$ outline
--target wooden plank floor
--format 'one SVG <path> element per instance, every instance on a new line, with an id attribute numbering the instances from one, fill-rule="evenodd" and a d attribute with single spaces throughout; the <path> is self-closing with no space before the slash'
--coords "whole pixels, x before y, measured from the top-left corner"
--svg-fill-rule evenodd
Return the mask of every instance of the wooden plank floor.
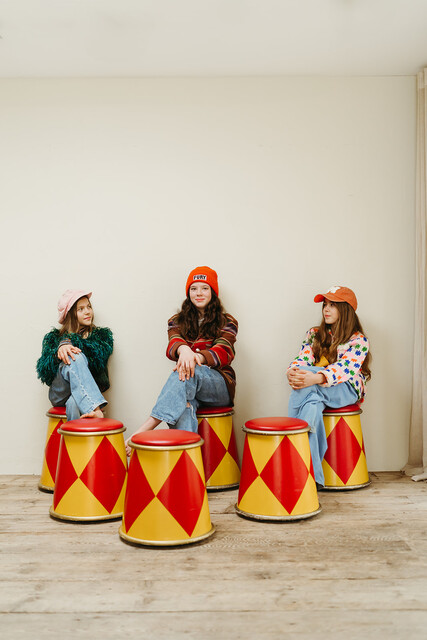
<path id="1" fill-rule="evenodd" d="M 238 491 L 209 493 L 211 516 L 217 530 L 214 536 L 200 545 L 168 549 L 130 547 L 118 538 L 118 521 L 94 524 L 77 524 L 55 521 L 47 515 L 52 496 L 38 491 L 35 476 L 0 476 L 1 560 L 0 631 L 2 640 L 25 638 L 48 640 L 114 638 L 222 640 L 256 638 L 338 639 L 427 638 L 427 483 L 415 483 L 398 473 L 374 473 L 371 486 L 358 491 L 320 494 L 323 511 L 313 519 L 284 523 L 263 523 L 240 518 L 233 513 Z"/>

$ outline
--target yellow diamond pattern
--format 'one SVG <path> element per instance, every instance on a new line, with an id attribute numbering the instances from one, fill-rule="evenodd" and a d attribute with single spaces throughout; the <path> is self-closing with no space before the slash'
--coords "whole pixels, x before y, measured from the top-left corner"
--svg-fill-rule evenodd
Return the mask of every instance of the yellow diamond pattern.
<path id="1" fill-rule="evenodd" d="M 158 541 L 168 541 L 189 539 L 188 535 L 175 519 L 159 500 L 155 497 L 141 513 L 126 533 L 130 536 L 141 540 Z"/>
<path id="2" fill-rule="evenodd" d="M 142 469 L 154 493 L 157 494 L 160 490 L 178 461 L 183 452 L 182 450 L 163 451 L 157 451 L 137 449 L 138 458 Z"/>
<path id="3" fill-rule="evenodd" d="M 261 478 L 257 477 L 248 489 L 237 506 L 243 511 L 257 515 L 280 516 L 289 515 L 283 506 L 270 490 Z"/>
<path id="4" fill-rule="evenodd" d="M 284 436 L 268 436 L 251 434 L 247 434 L 248 443 L 254 463 L 258 473 L 260 474 L 278 446 L 279 446 Z"/>
<path id="5" fill-rule="evenodd" d="M 66 435 L 64 437 L 64 442 L 77 475 L 80 476 L 95 452 L 102 441 L 102 437 L 96 436 L 72 436 Z"/>
<path id="6" fill-rule="evenodd" d="M 73 517 L 85 518 L 110 515 L 108 512 L 80 479 L 77 479 L 62 498 L 55 509 L 55 513 Z M 119 513 L 124 510 L 120 509 Z"/>

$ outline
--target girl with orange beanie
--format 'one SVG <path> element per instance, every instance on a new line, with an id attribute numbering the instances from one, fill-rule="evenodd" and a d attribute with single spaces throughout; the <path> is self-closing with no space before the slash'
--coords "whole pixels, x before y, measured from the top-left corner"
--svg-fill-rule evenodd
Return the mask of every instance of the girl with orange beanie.
<path id="1" fill-rule="evenodd" d="M 287 378 L 292 390 L 289 401 L 288 416 L 306 420 L 310 427 L 309 439 L 315 477 L 317 484 L 324 485 L 322 461 L 327 449 L 326 436 L 323 421 L 323 411 L 325 407 L 338 408 L 348 405 L 362 402 L 365 394 L 365 385 L 371 376 L 369 365 L 370 360 L 369 343 L 356 313 L 357 301 L 355 294 L 351 289 L 341 286 L 334 286 L 325 293 L 316 295 L 313 302 L 322 302 L 322 320 L 320 326 L 311 328 L 308 332 L 297 357 L 288 367 Z"/>
<path id="2" fill-rule="evenodd" d="M 196 267 L 189 275 L 186 284 L 186 296 L 179 313 L 171 317 L 168 322 L 168 336 L 169 340 L 166 352 L 167 357 L 176 363 L 173 370 L 161 392 L 149 417 L 135 433 L 152 430 L 163 421 L 173 428 L 195 432 L 198 428 L 196 412 L 201 403 L 216 406 L 233 405 L 236 381 L 234 370 L 230 365 L 235 355 L 234 344 L 237 336 L 238 326 L 237 320 L 229 314 L 224 312 L 218 293 L 218 276 L 214 270 L 206 266 Z M 126 441 L 127 452 L 130 456 L 131 449 Z"/>

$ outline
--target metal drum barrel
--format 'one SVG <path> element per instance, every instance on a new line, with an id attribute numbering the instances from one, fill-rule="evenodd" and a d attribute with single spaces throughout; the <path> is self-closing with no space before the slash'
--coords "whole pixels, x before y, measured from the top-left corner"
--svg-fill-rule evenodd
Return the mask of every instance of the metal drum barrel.
<path id="1" fill-rule="evenodd" d="M 235 435 L 233 425 L 233 407 L 215 407 L 205 406 L 199 408 L 197 412 L 198 424 L 198 432 L 204 442 L 201 450 L 205 473 L 207 491 L 237 488 L 240 480 L 240 469 Z"/>
<path id="2" fill-rule="evenodd" d="M 127 474 L 127 461 L 123 435 L 125 428 L 120 421 L 103 418 L 83 418 L 65 423 L 58 431 L 62 436 L 59 453 L 56 479 L 52 506 L 49 513 L 53 517 L 66 520 L 84 521 L 108 520 L 122 518 Z"/>
<path id="3" fill-rule="evenodd" d="M 154 546 L 173 546 L 198 542 L 211 536 L 215 530 L 210 518 L 201 451 L 203 441 L 198 434 L 181 430 L 165 429 L 156 430 L 136 434 L 129 440 L 132 451 L 129 466 L 129 474 L 122 525 L 119 530 L 119 535 L 124 541 L 136 544 Z"/>
<path id="4" fill-rule="evenodd" d="M 370 484 L 360 418 L 362 411 L 358 404 L 335 409 L 326 407 L 323 413 L 323 417 L 328 447 L 322 463 L 325 480 L 325 490 L 346 490 L 362 488 Z"/>
<path id="5" fill-rule="evenodd" d="M 306 422 L 295 418 L 281 417 L 268 417 L 247 421 L 243 429 L 246 433 L 242 464 L 242 471 L 236 512 L 240 515 L 253 519 L 283 521 L 307 518 L 315 515 L 321 511 L 318 499 L 308 437 L 309 428 Z"/>
<path id="6" fill-rule="evenodd" d="M 45 447 L 44 452 L 44 457 L 41 476 L 38 486 L 40 490 L 51 493 L 54 491 L 57 463 L 61 437 L 58 430 L 67 419 L 65 407 L 53 407 L 45 414 L 49 418 L 48 422 Z"/>

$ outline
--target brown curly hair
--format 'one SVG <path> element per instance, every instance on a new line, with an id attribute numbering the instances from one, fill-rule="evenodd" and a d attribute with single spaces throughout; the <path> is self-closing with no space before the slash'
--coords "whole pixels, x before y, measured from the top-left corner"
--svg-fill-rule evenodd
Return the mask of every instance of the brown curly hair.
<path id="1" fill-rule="evenodd" d="M 200 336 L 206 339 L 215 339 L 219 337 L 222 329 L 226 323 L 225 313 L 220 300 L 216 293 L 211 289 L 212 296 L 204 311 L 202 323 L 199 326 L 199 321 L 200 317 L 197 309 L 192 303 L 188 294 L 183 302 L 181 309 L 177 316 L 177 323 L 179 326 L 181 335 L 186 341 L 193 342 Z"/>

